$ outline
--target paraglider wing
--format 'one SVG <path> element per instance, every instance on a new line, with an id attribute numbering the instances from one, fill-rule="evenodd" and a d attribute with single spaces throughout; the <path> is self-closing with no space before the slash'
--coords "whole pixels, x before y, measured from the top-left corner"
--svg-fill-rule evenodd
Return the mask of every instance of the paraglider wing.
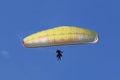
<path id="1" fill-rule="evenodd" d="M 96 31 L 95 33 L 95 31 L 84 28 L 72 26 L 60 26 L 58 27 L 49 29 L 37 32 L 37 33 L 32 34 L 28 36 L 23 39 L 23 45 L 26 47 L 37 47 L 48 46 L 61 45 L 72 44 L 76 44 L 91 43 L 96 43 L 98 40 L 98 35 Z"/>

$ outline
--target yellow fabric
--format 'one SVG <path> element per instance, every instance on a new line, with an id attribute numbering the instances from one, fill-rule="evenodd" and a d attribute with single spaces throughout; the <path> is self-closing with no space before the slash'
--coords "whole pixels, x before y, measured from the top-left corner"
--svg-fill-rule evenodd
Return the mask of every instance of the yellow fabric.
<path id="1" fill-rule="evenodd" d="M 43 36 L 47 36 L 48 40 L 52 40 L 50 41 L 54 40 L 52 41 L 66 40 L 71 39 L 75 39 L 77 34 L 82 34 L 80 33 L 85 34 L 83 33 L 88 34 L 90 35 L 91 33 L 91 31 L 87 29 L 73 26 L 60 26 L 55 28 L 54 28 L 41 31 L 33 34 L 25 38 L 24 37 L 24 41 L 30 41 L 30 40 L 38 38 Z M 93 32 L 94 34 L 94 31 Z"/>

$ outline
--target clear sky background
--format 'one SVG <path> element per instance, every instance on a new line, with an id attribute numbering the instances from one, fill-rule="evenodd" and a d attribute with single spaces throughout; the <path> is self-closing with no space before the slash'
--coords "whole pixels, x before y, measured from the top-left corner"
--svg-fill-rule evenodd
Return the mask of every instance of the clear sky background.
<path id="1" fill-rule="evenodd" d="M 0 0 L 0 80 L 120 80 L 120 27 L 120 8 L 119 1 L 115 0 Z M 79 26 L 91 29 L 97 31 L 99 35 L 99 42 L 96 44 L 80 45 L 58 46 L 53 47 L 35 48 L 25 48 L 22 44 L 22 39 L 26 36 L 37 31 L 38 31 L 58 26 L 62 26 L 60 25 L 70 25 Z M 63 51 L 63 56 L 62 61 L 57 61 L 55 52 L 57 48 Z"/>

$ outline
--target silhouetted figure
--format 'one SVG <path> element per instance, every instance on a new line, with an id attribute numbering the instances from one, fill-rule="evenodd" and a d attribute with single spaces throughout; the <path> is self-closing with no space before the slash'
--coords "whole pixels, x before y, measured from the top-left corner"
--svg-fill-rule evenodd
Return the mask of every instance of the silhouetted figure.
<path id="1" fill-rule="evenodd" d="M 62 54 L 63 52 L 60 50 L 56 50 L 56 55 L 57 53 L 56 57 L 59 59 L 57 60 L 61 60 Z"/>

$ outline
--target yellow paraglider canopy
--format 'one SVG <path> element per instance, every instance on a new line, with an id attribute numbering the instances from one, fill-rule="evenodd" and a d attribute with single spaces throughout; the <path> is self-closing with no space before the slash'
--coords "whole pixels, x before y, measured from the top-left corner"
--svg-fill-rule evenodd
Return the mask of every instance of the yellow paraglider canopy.
<path id="1" fill-rule="evenodd" d="M 95 33 L 95 31 L 84 28 L 73 26 L 60 26 L 58 27 L 57 27 L 45 30 L 40 31 L 32 34 L 28 36 L 23 39 L 23 43 L 25 47 L 35 47 L 50 46 L 59 45 L 72 44 L 76 44 L 91 43 L 96 43 L 98 40 L 98 35 L 96 31 Z"/>

